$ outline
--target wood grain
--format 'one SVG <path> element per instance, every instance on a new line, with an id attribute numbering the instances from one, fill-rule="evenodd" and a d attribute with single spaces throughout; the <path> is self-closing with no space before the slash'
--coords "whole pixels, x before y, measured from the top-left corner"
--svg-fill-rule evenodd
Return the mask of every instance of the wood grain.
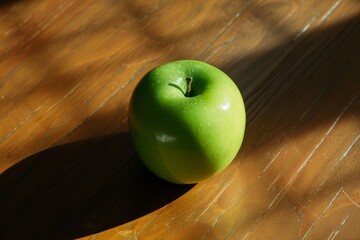
<path id="1" fill-rule="evenodd" d="M 302 1 L 268 0 L 170 1 L 54 0 L 18 1 L 0 1 L 0 239 L 7 239 L 224 239 L 360 239 L 360 73 L 360 4 L 357 0 Z M 155 177 L 144 168 L 137 156 L 129 138 L 127 122 L 127 108 L 132 91 L 143 75 L 155 66 L 175 59 L 199 59 L 219 67 L 232 77 L 244 96 L 248 120 L 244 143 L 236 159 L 223 173 L 193 186 L 183 186 L 168 184 Z"/>

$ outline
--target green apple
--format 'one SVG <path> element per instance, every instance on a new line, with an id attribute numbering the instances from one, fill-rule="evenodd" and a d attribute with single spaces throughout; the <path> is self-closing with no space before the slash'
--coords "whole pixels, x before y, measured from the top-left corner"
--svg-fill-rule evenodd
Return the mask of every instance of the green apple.
<path id="1" fill-rule="evenodd" d="M 230 78 L 222 71 L 204 62 L 192 60 L 180 60 L 156 67 L 144 76 L 137 85 L 132 95 L 129 107 L 129 127 L 133 143 L 140 158 L 143 162 L 154 174 L 167 181 L 180 184 L 192 184 L 208 178 L 222 171 L 232 162 L 239 150 L 244 136 L 246 115 L 243 100 L 238 88 Z"/>

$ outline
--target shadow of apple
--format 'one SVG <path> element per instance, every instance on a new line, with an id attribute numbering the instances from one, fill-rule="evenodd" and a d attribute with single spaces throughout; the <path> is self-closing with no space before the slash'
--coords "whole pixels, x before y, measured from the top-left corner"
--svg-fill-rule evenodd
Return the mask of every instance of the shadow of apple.
<path id="1" fill-rule="evenodd" d="M 79 237 L 105 230 L 141 217 L 162 207 L 184 194 L 194 186 L 192 185 L 174 185 L 161 180 L 151 173 L 142 165 L 133 148 L 128 133 L 114 135 L 72 143 L 54 147 L 33 155 L 10 168 L 0 176 L 0 191 L 2 195 L 0 199 L 1 218 L 0 222 L 2 239 L 20 239 L 30 236 L 49 239 L 67 239 Z"/>

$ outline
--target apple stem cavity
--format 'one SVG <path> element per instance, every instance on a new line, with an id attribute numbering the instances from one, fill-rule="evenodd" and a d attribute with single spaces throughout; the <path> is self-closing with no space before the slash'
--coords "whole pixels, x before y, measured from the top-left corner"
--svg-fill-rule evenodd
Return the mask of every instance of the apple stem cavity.
<path id="1" fill-rule="evenodd" d="M 187 77 L 186 79 L 187 87 L 185 95 L 187 97 L 191 97 L 191 86 L 193 79 L 192 77 Z"/>

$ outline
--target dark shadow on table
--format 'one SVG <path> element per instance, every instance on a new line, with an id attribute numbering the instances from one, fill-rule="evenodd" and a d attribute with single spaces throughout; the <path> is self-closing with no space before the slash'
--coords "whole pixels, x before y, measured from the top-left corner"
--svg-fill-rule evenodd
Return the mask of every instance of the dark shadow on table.
<path id="1" fill-rule="evenodd" d="M 126 223 L 156 210 L 176 199 L 191 189 L 194 185 L 177 185 L 168 183 L 156 177 L 143 166 L 133 149 L 128 132 L 115 135 L 72 143 L 54 147 L 33 155 L 10 168 L 0 176 L 0 210 L 1 214 L 0 223 L 0 239 L 71 239 L 95 233 Z"/>

